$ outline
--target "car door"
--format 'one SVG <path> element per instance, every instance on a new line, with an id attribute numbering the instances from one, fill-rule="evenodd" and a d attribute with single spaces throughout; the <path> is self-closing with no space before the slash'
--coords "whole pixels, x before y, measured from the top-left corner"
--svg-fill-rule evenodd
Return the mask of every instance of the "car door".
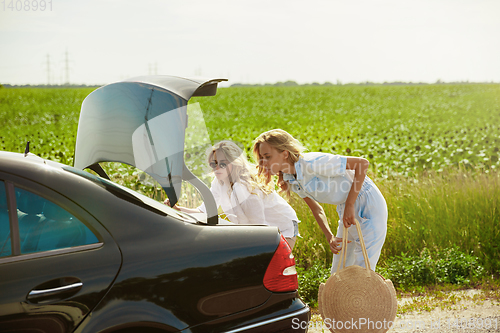
<path id="1" fill-rule="evenodd" d="M 103 297 L 114 280 L 121 266 L 121 254 L 119 248 L 104 227 L 93 218 L 89 213 L 67 198 L 46 187 L 22 178 L 0 173 L 0 332 L 35 332 L 60 333 L 73 331 Z"/>

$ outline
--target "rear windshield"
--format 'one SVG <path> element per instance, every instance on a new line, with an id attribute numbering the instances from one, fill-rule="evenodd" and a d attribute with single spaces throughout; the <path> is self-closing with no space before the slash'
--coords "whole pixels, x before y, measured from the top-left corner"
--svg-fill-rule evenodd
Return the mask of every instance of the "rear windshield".
<path id="1" fill-rule="evenodd" d="M 69 166 L 63 166 L 64 170 L 85 178 L 100 186 L 130 202 L 140 206 L 163 216 L 170 216 L 183 221 L 193 223 L 201 222 L 190 215 L 178 211 L 170 207 L 144 195 L 118 184 L 97 176 L 88 172 Z"/>

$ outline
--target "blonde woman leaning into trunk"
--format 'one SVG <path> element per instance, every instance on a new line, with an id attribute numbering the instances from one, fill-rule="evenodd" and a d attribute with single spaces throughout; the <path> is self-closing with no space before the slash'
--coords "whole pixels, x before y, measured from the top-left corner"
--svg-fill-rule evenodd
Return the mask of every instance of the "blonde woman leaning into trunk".
<path id="1" fill-rule="evenodd" d="M 215 177 L 211 185 L 211 191 L 214 196 L 217 206 L 222 208 L 224 213 L 232 223 L 241 224 L 265 224 L 277 227 L 293 249 L 298 233 L 298 219 L 294 210 L 274 189 L 272 184 L 266 184 L 257 175 L 257 166 L 248 162 L 243 151 L 233 141 L 220 141 L 207 151 L 207 162 L 212 169 Z M 204 204 L 196 209 L 177 206 L 173 207 L 188 213 L 206 212 Z M 169 203 L 167 198 L 165 204 Z"/>

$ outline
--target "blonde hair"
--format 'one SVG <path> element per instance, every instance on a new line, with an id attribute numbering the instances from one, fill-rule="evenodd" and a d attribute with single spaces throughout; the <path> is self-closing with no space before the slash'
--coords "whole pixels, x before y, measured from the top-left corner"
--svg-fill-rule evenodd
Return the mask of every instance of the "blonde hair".
<path id="1" fill-rule="evenodd" d="M 216 159 L 216 152 L 222 152 L 228 161 L 232 166 L 231 172 L 229 175 L 229 180 L 231 184 L 230 189 L 235 182 L 239 182 L 246 186 L 250 193 L 256 188 L 267 194 L 271 193 L 273 190 L 272 184 L 268 184 L 258 177 L 257 172 L 257 166 L 249 162 L 248 161 L 244 152 L 240 147 L 233 142 L 228 140 L 224 140 L 217 143 L 207 150 L 207 161 L 209 163 Z"/>
<path id="2" fill-rule="evenodd" d="M 254 141 L 253 148 L 253 152 L 255 160 L 258 161 L 258 174 L 260 178 L 263 178 L 265 183 L 267 184 L 271 183 L 271 174 L 264 169 L 261 162 L 262 158 L 260 155 L 259 150 L 260 144 L 266 142 L 273 148 L 274 148 L 280 153 L 284 151 L 288 151 L 288 162 L 293 165 L 298 161 L 302 153 L 305 149 L 303 145 L 291 135 L 287 132 L 281 129 L 274 129 L 260 134 Z M 289 199 L 290 196 L 290 187 L 288 183 L 283 180 L 283 173 L 280 171 L 278 175 L 278 184 L 283 192 L 284 192 Z"/>

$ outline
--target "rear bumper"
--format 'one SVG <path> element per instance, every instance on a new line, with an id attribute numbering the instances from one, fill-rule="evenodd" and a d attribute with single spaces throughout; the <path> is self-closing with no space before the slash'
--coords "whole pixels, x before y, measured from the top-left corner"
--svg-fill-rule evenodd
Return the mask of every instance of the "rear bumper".
<path id="1" fill-rule="evenodd" d="M 243 332 L 247 333 L 262 332 L 284 332 L 305 333 L 308 329 L 308 323 L 310 319 L 310 309 L 306 305 L 306 307 L 297 311 L 284 315 L 269 319 L 249 325 L 223 332 L 226 333 L 236 333 Z"/>

